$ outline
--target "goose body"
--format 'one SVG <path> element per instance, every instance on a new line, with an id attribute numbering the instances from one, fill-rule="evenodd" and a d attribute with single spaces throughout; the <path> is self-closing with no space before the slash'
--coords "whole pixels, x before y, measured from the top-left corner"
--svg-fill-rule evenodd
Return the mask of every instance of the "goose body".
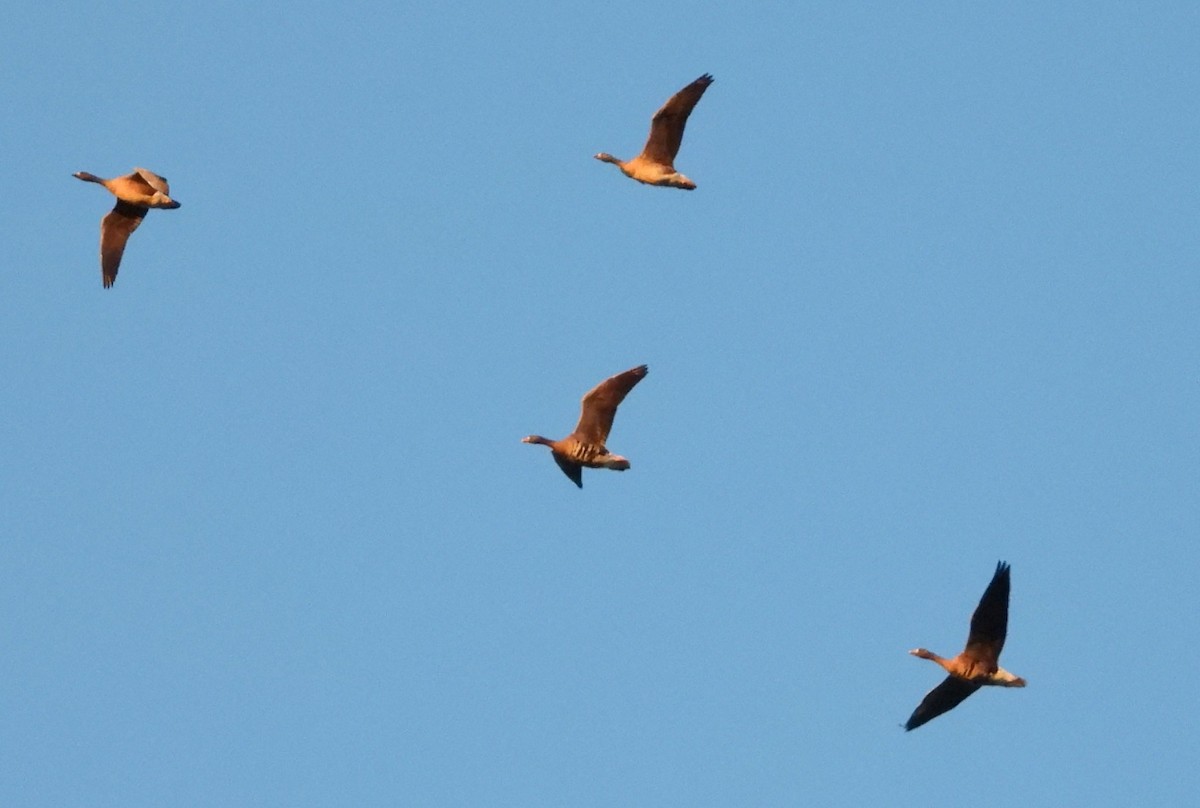
<path id="1" fill-rule="evenodd" d="M 596 154 L 595 159 L 614 164 L 627 176 L 645 184 L 692 190 L 696 188 L 696 184 L 675 169 L 673 162 L 679 150 L 687 120 L 696 105 L 713 79 L 711 75 L 704 74 L 670 98 L 653 116 L 649 137 L 641 154 L 628 161 L 623 161 L 607 153 Z"/>
<path id="2" fill-rule="evenodd" d="M 994 575 L 971 618 L 969 637 L 964 651 L 953 658 L 945 658 L 923 648 L 914 649 L 909 654 L 935 662 L 949 674 L 945 680 L 927 694 L 905 724 L 907 732 L 952 709 L 983 686 L 1026 687 L 1025 680 L 1001 668 L 998 659 L 1006 640 L 1010 581 L 1010 566 L 999 561 Z"/>
<path id="3" fill-rule="evenodd" d="M 641 365 L 606 379 L 584 395 L 581 401 L 581 415 L 574 431 L 562 440 L 552 440 L 535 434 L 523 438 L 521 442 L 548 446 L 557 465 L 578 487 L 582 488 L 582 468 L 605 468 L 618 471 L 630 469 L 630 463 L 626 458 L 612 453 L 605 446 L 618 407 L 628 393 L 648 372 L 647 365 Z"/>
<path id="4" fill-rule="evenodd" d="M 109 179 L 101 178 L 87 172 L 76 172 L 73 176 L 81 180 L 100 184 L 117 198 L 116 206 L 101 220 L 100 251 L 103 287 L 109 288 L 113 285 L 128 238 L 139 225 L 150 208 L 173 209 L 180 207 L 180 203 L 170 197 L 168 183 L 166 179 L 143 168 L 136 168 L 131 174 Z"/>

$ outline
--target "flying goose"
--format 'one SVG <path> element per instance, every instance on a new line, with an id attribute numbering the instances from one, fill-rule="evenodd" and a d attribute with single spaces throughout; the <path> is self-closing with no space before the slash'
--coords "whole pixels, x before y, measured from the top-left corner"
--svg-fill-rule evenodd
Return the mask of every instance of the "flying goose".
<path id="1" fill-rule="evenodd" d="M 627 176 L 645 184 L 674 187 L 689 190 L 696 189 L 696 184 L 674 169 L 673 162 L 679 150 L 687 119 L 707 88 L 714 80 L 712 76 L 706 73 L 672 96 L 653 116 L 649 137 L 641 154 L 629 161 L 622 161 L 607 153 L 595 154 L 595 159 L 615 164 Z"/>
<path id="2" fill-rule="evenodd" d="M 150 208 L 176 209 L 180 207 L 180 203 L 170 198 L 168 180 L 143 168 L 135 168 L 133 173 L 112 179 L 104 179 L 84 171 L 76 172 L 73 176 L 81 180 L 101 184 L 117 198 L 116 206 L 102 218 L 100 248 L 103 286 L 108 289 L 114 284 L 127 239 L 135 231 Z"/>
<path id="3" fill-rule="evenodd" d="M 997 566 L 994 575 L 971 618 L 969 637 L 964 651 L 952 659 L 943 658 L 923 648 L 910 651 L 912 655 L 936 662 L 950 674 L 944 681 L 928 693 L 905 724 L 906 731 L 910 731 L 955 707 L 982 686 L 1025 687 L 1027 681 L 999 667 L 998 660 L 1006 638 L 1010 584 L 1010 566 L 1002 561 Z"/>
<path id="4" fill-rule="evenodd" d="M 557 442 L 538 435 L 531 435 L 522 439 L 523 443 L 538 444 L 550 447 L 553 458 L 560 468 L 578 487 L 582 489 L 582 467 L 605 468 L 621 471 L 631 468 L 626 458 L 610 453 L 605 446 L 618 406 L 630 391 L 648 372 L 647 365 L 641 365 L 606 379 L 584 395 L 581 401 L 581 415 L 573 433 Z"/>

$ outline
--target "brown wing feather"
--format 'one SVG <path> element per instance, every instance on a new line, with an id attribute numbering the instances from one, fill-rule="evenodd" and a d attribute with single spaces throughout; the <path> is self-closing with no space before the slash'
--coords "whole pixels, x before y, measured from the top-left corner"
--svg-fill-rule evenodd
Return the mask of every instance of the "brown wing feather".
<path id="1" fill-rule="evenodd" d="M 949 676 L 927 694 L 905 724 L 906 731 L 910 731 L 954 708 L 981 687 L 953 676 Z"/>
<path id="2" fill-rule="evenodd" d="M 1006 639 L 1010 588 L 1010 566 L 1003 562 L 999 562 L 993 577 L 981 599 L 971 619 L 970 630 L 965 653 L 988 664 L 994 669 Z"/>
<path id="3" fill-rule="evenodd" d="M 148 208 L 118 200 L 113 210 L 106 214 L 101 223 L 101 239 L 100 248 L 103 286 L 108 289 L 114 283 L 128 238 L 137 228 L 148 211 Z"/>
<path id="4" fill-rule="evenodd" d="M 573 434 L 582 441 L 603 446 L 610 432 L 617 408 L 629 392 L 648 373 L 648 366 L 641 365 L 606 379 L 583 396 L 581 404 L 581 415 Z"/>
<path id="5" fill-rule="evenodd" d="M 711 75 L 704 74 L 670 98 L 653 116 L 650 134 L 641 156 L 663 165 L 673 167 L 673 162 L 679 150 L 687 120 L 696 105 L 713 79 Z"/>
<path id="6" fill-rule="evenodd" d="M 146 169 L 138 167 L 130 177 L 136 176 L 151 188 L 169 196 L 169 184 L 167 179 Z"/>

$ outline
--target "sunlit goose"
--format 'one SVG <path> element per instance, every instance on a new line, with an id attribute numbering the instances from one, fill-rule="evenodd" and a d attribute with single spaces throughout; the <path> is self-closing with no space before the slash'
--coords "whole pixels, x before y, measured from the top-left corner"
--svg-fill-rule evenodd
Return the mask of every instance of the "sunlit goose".
<path id="1" fill-rule="evenodd" d="M 921 647 L 912 651 L 913 655 L 934 661 L 950 674 L 947 678 L 927 694 L 905 725 L 905 730 L 912 730 L 955 707 L 982 686 L 1021 687 L 1027 686 L 1025 680 L 999 667 L 998 659 L 1006 639 L 1010 585 L 1010 566 L 1000 561 L 995 572 L 971 619 L 969 635 L 965 650 L 954 658 L 945 659 Z"/>
<path id="2" fill-rule="evenodd" d="M 534 435 L 523 438 L 522 442 L 549 446 L 555 461 L 563 471 L 578 487 L 582 488 L 582 467 L 604 468 L 620 471 L 630 469 L 630 463 L 626 458 L 610 453 L 605 446 L 617 408 L 629 392 L 649 371 L 645 364 L 607 378 L 583 396 L 581 403 L 581 415 L 573 433 L 557 441 Z"/>
<path id="3" fill-rule="evenodd" d="M 108 289 L 114 283 L 126 243 L 130 235 L 138 227 L 149 208 L 173 209 L 180 207 L 180 203 L 170 198 L 168 180 L 142 168 L 135 168 L 133 173 L 112 179 L 103 179 L 87 172 L 78 172 L 72 175 L 81 180 L 101 184 L 118 199 L 112 211 L 103 217 L 101 224 L 100 250 L 103 286 Z"/>
<path id="4" fill-rule="evenodd" d="M 627 176 L 645 184 L 674 187 L 689 190 L 696 189 L 696 184 L 675 170 L 673 163 L 680 147 L 687 119 L 713 79 L 711 75 L 704 74 L 670 98 L 653 116 L 649 137 L 641 154 L 626 163 L 605 152 L 595 155 L 595 159 L 615 164 Z"/>

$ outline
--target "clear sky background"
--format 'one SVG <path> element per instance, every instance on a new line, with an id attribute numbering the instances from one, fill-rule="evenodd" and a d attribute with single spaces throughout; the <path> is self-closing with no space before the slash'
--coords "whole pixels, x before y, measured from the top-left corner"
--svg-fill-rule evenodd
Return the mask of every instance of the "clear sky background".
<path id="1" fill-rule="evenodd" d="M 5 252 L 0 287 L 0 804 L 7 806 L 903 806 L 969 800 L 1004 806 L 1186 805 L 1200 792 L 1197 571 L 1200 567 L 1200 8 L 1194 3 L 849 4 L 617 3 L 275 4 L 11 4 L 0 33 Z M 905 653 L 919 644 L 952 655 L 999 558 L 1014 565 L 1006 667 L 1030 681 L 1026 690 L 988 689 L 912 734 L 900 726 L 942 671 Z M 605 377 L 643 362 L 651 372 L 623 404 L 608 444 L 633 462 L 629 472 L 586 471 L 581 492 L 523 435 L 569 433 L 583 392 Z M 677 166 L 700 185 L 693 193 L 637 185 L 591 154 L 636 155 L 659 104 L 705 71 L 717 78 L 692 116 Z M 112 196 L 70 173 L 125 174 L 138 164 L 168 177 L 180 210 L 151 212 L 129 244 L 115 289 L 101 289 L 96 241 Z"/>

